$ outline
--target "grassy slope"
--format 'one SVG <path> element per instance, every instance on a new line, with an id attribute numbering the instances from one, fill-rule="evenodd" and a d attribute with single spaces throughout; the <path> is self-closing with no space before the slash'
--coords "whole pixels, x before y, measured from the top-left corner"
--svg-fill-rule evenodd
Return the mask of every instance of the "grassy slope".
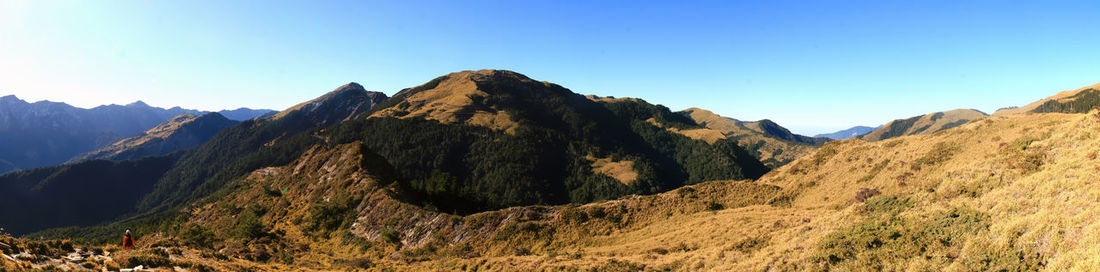
<path id="1" fill-rule="evenodd" d="M 851 269 L 923 270 L 1082 269 L 1100 264 L 1096 217 L 1100 212 L 1100 191 L 1095 190 L 1096 171 L 1100 169 L 1096 154 L 1100 147 L 1100 117 L 1094 113 L 1085 115 L 1047 114 L 988 119 L 932 135 L 903 137 L 880 142 L 851 140 L 828 144 L 811 156 L 805 157 L 762 178 L 759 182 L 783 187 L 769 205 L 753 205 L 712 212 L 699 212 L 670 216 L 666 219 L 635 223 L 601 236 L 553 242 L 574 245 L 555 252 L 583 252 L 579 258 L 556 256 L 554 251 L 538 252 L 532 256 L 485 256 L 477 260 L 445 259 L 416 264 L 421 268 L 443 268 L 470 265 L 491 266 L 503 270 L 534 267 L 625 265 L 723 270 L 757 270 L 775 268 L 784 270 Z M 865 187 L 882 192 L 860 204 L 857 194 Z M 687 197 L 676 204 L 663 206 L 690 205 Z M 725 199 L 736 199 L 738 195 L 724 195 Z"/>
<path id="2" fill-rule="evenodd" d="M 879 141 L 900 136 L 913 135 L 926 135 L 961 125 L 967 122 L 987 117 L 986 113 L 971 109 L 957 109 L 949 111 L 932 113 L 904 119 L 898 119 L 890 122 L 858 138 L 870 141 Z"/>

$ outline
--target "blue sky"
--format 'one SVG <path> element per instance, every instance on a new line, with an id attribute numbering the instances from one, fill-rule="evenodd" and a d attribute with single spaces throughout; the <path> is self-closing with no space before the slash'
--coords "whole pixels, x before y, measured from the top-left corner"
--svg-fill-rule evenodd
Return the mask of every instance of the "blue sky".
<path id="1" fill-rule="evenodd" d="M 242 107 L 282 109 L 312 98 L 353 80 L 388 95 L 453 71 L 488 68 L 507 69 L 565 86 L 579 93 L 641 98 L 673 108 L 701 107 L 741 120 L 771 119 L 801 134 L 815 134 L 860 125 L 878 125 L 894 119 L 956 108 L 975 108 L 989 113 L 1001 107 L 1025 104 L 1061 91 L 1100 82 L 1100 26 L 1098 1 L 509 1 L 33 1 L 0 1 L 0 95 L 13 94 L 27 100 L 61 101 L 84 107 L 141 100 L 156 106 L 179 106 L 209 110 Z"/>

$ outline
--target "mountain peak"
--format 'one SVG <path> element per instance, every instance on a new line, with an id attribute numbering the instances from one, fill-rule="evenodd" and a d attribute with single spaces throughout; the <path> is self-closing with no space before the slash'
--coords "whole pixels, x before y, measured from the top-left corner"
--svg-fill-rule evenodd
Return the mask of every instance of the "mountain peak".
<path id="1" fill-rule="evenodd" d="M 365 92 L 365 88 L 360 84 L 356 82 L 350 82 L 346 84 L 338 88 L 337 87 L 337 91 L 346 90 L 364 90 Z"/>
<path id="2" fill-rule="evenodd" d="M 124 106 L 131 107 L 150 107 L 150 106 L 141 100 L 138 100 L 134 102 L 126 105 Z"/>
<path id="3" fill-rule="evenodd" d="M 13 95 L 5 95 L 7 96 L 0 97 L 0 102 L 26 102 Z"/>

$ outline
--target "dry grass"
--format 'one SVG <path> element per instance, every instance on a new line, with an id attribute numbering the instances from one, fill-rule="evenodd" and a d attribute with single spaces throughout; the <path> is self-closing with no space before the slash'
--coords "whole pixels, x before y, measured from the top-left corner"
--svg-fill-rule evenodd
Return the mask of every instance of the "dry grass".
<path id="1" fill-rule="evenodd" d="M 593 163 L 591 166 L 594 172 L 606 175 L 615 179 L 628 186 L 636 180 L 637 180 L 638 174 L 633 167 L 635 162 L 627 160 L 614 161 L 610 158 L 597 158 L 590 155 L 585 158 Z"/>
<path id="2" fill-rule="evenodd" d="M 468 124 L 482 126 L 514 134 L 519 125 L 503 110 L 485 108 L 481 105 L 477 105 L 473 98 L 490 96 L 485 92 L 477 88 L 477 82 L 491 75 L 495 70 L 482 70 L 480 71 L 466 71 L 453 73 L 446 75 L 447 79 L 442 81 L 434 88 L 416 93 L 406 99 L 407 103 L 381 110 L 372 114 L 371 117 L 392 117 L 407 118 L 420 117 L 445 123 L 463 122 Z"/>
<path id="3" fill-rule="evenodd" d="M 972 122 L 942 133 L 902 137 L 878 143 L 856 140 L 835 141 L 806 156 L 755 181 L 711 181 L 652 196 L 628 196 L 621 199 L 581 205 L 516 207 L 461 217 L 425 210 L 389 197 L 386 188 L 377 188 L 368 174 L 353 167 L 354 146 L 314 150 L 292 165 L 258 171 L 249 179 L 251 186 L 195 211 L 190 223 L 225 228 L 247 203 L 267 206 L 263 221 L 275 235 L 268 241 L 238 241 L 246 248 L 292 253 L 293 261 L 287 265 L 275 260 L 249 261 L 247 255 L 203 258 L 203 251 L 183 250 L 182 260 L 230 270 L 251 266 L 262 270 L 357 269 L 393 269 L 405 271 L 676 270 L 727 271 L 885 270 L 930 271 L 1036 270 L 1069 271 L 1091 270 L 1100 265 L 1100 194 L 1099 179 L 1100 115 L 1092 114 L 1037 114 L 990 118 L 988 122 Z M 343 191 L 367 193 L 356 208 L 350 231 L 338 230 L 326 236 L 305 230 L 312 211 L 313 200 L 332 201 Z M 290 187 L 288 194 L 277 196 L 264 187 Z"/>

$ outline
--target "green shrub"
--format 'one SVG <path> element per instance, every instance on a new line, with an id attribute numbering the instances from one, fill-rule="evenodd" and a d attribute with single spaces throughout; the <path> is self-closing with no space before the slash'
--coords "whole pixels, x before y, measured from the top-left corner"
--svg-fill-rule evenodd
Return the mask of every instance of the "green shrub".
<path id="1" fill-rule="evenodd" d="M 238 216 L 237 224 L 233 231 L 233 237 L 242 239 L 249 240 L 260 238 L 265 235 L 267 231 L 267 227 L 263 224 L 260 216 L 250 209 Z"/>
<path id="2" fill-rule="evenodd" d="M 388 228 L 383 228 L 381 231 L 380 238 L 381 236 L 382 240 L 390 243 L 396 244 L 400 244 L 401 243 L 401 239 L 400 234 L 396 231 L 392 229 Z"/>
<path id="3" fill-rule="evenodd" d="M 218 240 L 215 233 L 210 228 L 199 225 L 190 225 L 183 230 L 180 234 L 180 238 L 186 244 L 193 247 L 204 248 L 208 249 L 213 248 L 215 242 Z"/>

